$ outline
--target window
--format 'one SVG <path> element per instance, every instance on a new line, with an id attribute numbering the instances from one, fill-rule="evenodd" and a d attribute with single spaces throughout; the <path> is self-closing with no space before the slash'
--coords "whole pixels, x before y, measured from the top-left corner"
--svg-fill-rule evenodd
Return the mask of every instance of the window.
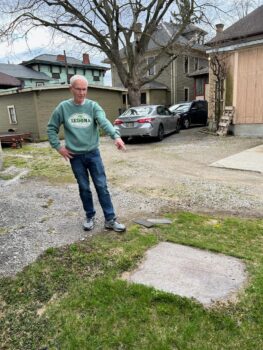
<path id="1" fill-rule="evenodd" d="M 189 73 L 189 57 L 188 56 L 184 56 L 184 72 L 185 74 Z"/>
<path id="2" fill-rule="evenodd" d="M 15 109 L 14 105 L 10 106 L 7 106 L 8 113 L 10 122 L 10 124 L 17 124 L 17 121 Z"/>
<path id="3" fill-rule="evenodd" d="M 60 79 L 60 73 L 52 73 L 52 78 L 55 79 Z"/>
<path id="4" fill-rule="evenodd" d="M 187 87 L 188 88 L 184 88 L 184 101 L 189 101 L 189 88 Z"/>
<path id="5" fill-rule="evenodd" d="M 144 93 L 141 93 L 141 104 L 146 104 L 146 92 L 142 92 Z"/>
<path id="6" fill-rule="evenodd" d="M 94 81 L 100 81 L 100 71 L 98 71 L 94 70 L 93 72 L 92 70 L 93 80 Z"/>
<path id="7" fill-rule="evenodd" d="M 148 57 L 147 60 L 147 65 L 149 66 L 148 71 L 148 76 L 156 74 L 155 73 L 155 57 Z"/>
<path id="8" fill-rule="evenodd" d="M 205 79 L 203 78 L 197 78 L 196 81 L 196 94 L 197 96 L 204 95 Z"/>
<path id="9" fill-rule="evenodd" d="M 44 86 L 45 85 L 44 82 L 36 82 L 36 87 Z"/>
<path id="10" fill-rule="evenodd" d="M 199 59 L 200 58 L 196 57 L 194 59 L 194 69 L 195 71 L 199 69 Z"/>

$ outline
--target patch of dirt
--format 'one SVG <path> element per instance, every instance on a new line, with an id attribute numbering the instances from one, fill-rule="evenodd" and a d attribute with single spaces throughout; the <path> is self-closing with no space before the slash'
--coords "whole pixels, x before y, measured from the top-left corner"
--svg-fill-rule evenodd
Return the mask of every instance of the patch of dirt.
<path id="1" fill-rule="evenodd" d="M 168 211 L 187 210 L 194 212 L 258 217 L 262 217 L 263 207 L 263 175 L 253 172 L 232 170 L 210 167 L 211 163 L 246 149 L 262 144 L 262 139 L 256 139 L 232 137 L 222 138 L 200 133 L 196 127 L 167 137 L 161 142 L 144 141 L 132 142 L 127 145 L 127 152 L 117 151 L 112 141 L 107 138 L 101 138 L 101 152 L 109 182 L 109 187 L 118 218 L 128 226 L 136 219 L 159 216 Z M 41 181 L 20 179 L 8 186 L 0 186 L 0 228 L 4 234 L 0 234 L 0 275 L 13 275 L 35 260 L 46 248 L 66 245 L 104 231 L 104 218 L 95 194 L 94 199 L 97 210 L 95 229 L 91 232 L 83 232 L 82 225 L 85 216 L 80 202 L 77 185 L 73 184 L 52 185 Z"/>

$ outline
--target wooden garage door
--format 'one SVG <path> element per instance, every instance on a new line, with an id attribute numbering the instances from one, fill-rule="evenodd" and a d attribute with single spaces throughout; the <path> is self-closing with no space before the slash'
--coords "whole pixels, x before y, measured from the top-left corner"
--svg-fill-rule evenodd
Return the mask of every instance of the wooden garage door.
<path id="1" fill-rule="evenodd" d="M 247 124 L 252 123 L 263 123 L 263 47 L 259 47 L 261 48 L 257 48 L 241 51 L 239 51 L 238 59 L 237 90 L 237 96 L 236 113 L 235 124 L 243 123 Z"/>

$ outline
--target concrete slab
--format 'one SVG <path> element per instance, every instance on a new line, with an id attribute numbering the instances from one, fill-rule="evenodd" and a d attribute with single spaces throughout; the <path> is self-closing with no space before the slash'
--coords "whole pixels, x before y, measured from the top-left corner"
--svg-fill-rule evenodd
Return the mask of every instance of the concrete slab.
<path id="1" fill-rule="evenodd" d="M 210 165 L 211 166 L 225 168 L 241 170 L 252 171 L 263 173 L 263 145 L 258 146 L 236 154 L 232 156 L 223 159 L 215 162 Z"/>
<path id="2" fill-rule="evenodd" d="M 206 306 L 211 306 L 214 302 L 233 300 L 237 292 L 243 285 L 247 278 L 245 268 L 245 264 L 237 258 L 214 253 L 182 245 L 165 242 L 163 242 L 146 252 L 146 257 L 137 270 L 131 273 L 125 273 L 122 277 L 129 281 L 154 287 L 154 288 L 182 296 L 195 299 Z"/>

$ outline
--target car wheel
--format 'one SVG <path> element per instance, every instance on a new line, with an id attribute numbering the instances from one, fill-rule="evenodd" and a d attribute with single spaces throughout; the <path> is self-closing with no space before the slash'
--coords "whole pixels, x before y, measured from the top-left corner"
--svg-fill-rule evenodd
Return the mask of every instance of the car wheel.
<path id="1" fill-rule="evenodd" d="M 179 133 L 181 128 L 180 120 L 178 119 L 175 131 L 177 133 Z"/>
<path id="2" fill-rule="evenodd" d="M 121 139 L 122 139 L 124 143 L 128 143 L 128 141 L 129 137 L 121 137 Z"/>
<path id="3" fill-rule="evenodd" d="M 183 126 L 186 130 L 187 129 L 190 127 L 190 120 L 187 118 L 186 117 L 183 121 Z"/>
<path id="4" fill-rule="evenodd" d="M 158 141 L 162 141 L 164 137 L 164 128 L 162 124 L 160 124 L 159 127 L 158 131 L 157 138 Z"/>

